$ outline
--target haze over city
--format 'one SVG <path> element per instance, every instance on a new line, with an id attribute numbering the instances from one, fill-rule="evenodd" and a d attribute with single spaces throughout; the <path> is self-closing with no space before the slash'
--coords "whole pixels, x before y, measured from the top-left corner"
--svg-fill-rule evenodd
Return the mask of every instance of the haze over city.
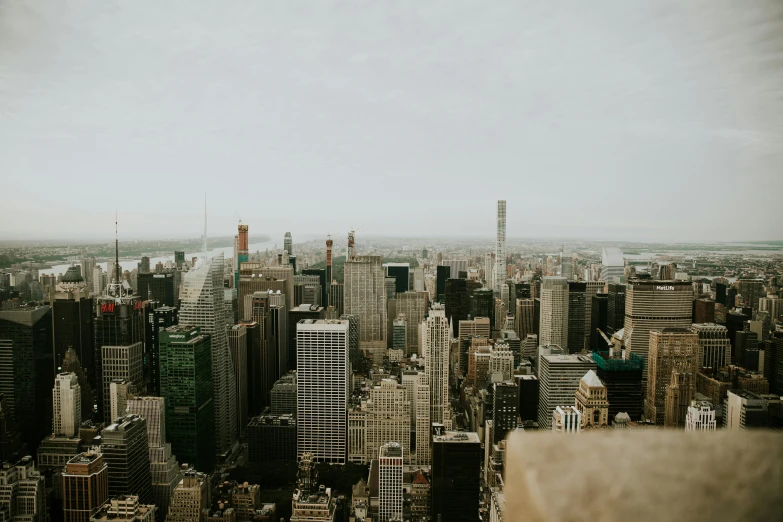
<path id="1" fill-rule="evenodd" d="M 203 191 L 209 194 L 210 235 L 229 235 L 239 215 L 257 231 L 277 237 L 289 229 L 298 237 L 340 234 L 363 224 L 365 234 L 398 237 L 485 236 L 493 212 L 476 199 L 509 201 L 509 237 L 570 237 L 613 240 L 724 241 L 780 239 L 780 167 L 783 162 L 783 72 L 774 65 L 783 47 L 783 8 L 779 2 L 690 1 L 568 3 L 560 6 L 515 2 L 342 3 L 175 2 L 157 3 L 79 0 L 56 2 L 5 0 L 0 6 L 0 145 L 3 193 L 13 195 L 0 206 L 0 239 L 110 239 L 113 235 L 113 213 L 119 209 L 124 238 L 196 237 L 201 231 Z"/>

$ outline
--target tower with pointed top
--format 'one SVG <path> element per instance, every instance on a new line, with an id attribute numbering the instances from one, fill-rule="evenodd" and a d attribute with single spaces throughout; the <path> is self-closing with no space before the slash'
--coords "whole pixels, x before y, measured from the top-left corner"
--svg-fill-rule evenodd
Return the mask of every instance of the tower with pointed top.
<path id="1" fill-rule="evenodd" d="M 607 389 L 598 377 L 594 370 L 591 369 L 580 379 L 579 384 L 575 397 L 575 406 L 581 415 L 581 428 L 602 428 L 608 426 L 609 418 L 608 410 L 609 406 L 608 400 Z"/>
<path id="2" fill-rule="evenodd" d="M 181 308 L 179 314 L 179 325 L 199 326 L 202 334 L 211 336 L 212 382 L 213 386 L 214 408 L 215 450 L 219 460 L 229 455 L 237 440 L 236 423 L 236 398 L 235 375 L 227 338 L 223 294 L 223 272 L 224 258 L 222 252 L 209 260 L 206 255 L 206 205 L 203 246 L 204 255 L 193 269 L 183 275 L 181 291 Z"/>

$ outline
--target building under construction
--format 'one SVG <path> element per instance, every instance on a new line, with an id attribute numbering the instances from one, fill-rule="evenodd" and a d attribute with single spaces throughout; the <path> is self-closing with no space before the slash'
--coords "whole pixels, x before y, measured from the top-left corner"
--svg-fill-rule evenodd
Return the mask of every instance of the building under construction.
<path id="1" fill-rule="evenodd" d="M 621 353 L 612 350 L 592 352 L 592 356 L 597 366 L 596 373 L 606 387 L 609 405 L 609 419 L 612 423 L 616 414 L 622 412 L 628 413 L 632 420 L 637 421 L 641 419 L 643 402 L 641 385 L 644 362 L 640 356 L 634 353 Z"/>

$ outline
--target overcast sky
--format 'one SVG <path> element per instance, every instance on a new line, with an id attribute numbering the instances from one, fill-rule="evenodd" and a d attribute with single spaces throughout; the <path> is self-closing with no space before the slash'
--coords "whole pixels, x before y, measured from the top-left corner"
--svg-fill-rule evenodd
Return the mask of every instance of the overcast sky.
<path id="1" fill-rule="evenodd" d="M 363 234 L 395 236 L 494 235 L 496 199 L 507 199 L 509 237 L 551 236 L 635 240 L 750 240 L 783 238 L 783 2 L 722 0 L 526 2 L 522 1 L 248 1 L 0 0 L 0 239 L 105 238 L 113 236 L 114 208 L 118 208 L 122 237 L 195 237 L 201 234 L 204 192 L 208 193 L 210 236 L 234 234 L 238 213 L 254 234 L 339 235 L 361 225 Z"/>

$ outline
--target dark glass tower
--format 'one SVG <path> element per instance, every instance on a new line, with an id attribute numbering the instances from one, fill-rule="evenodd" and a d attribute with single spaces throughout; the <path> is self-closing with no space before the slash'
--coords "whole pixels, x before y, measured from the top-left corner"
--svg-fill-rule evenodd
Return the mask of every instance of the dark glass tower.
<path id="1" fill-rule="evenodd" d="M 467 319 L 469 308 L 469 298 L 466 279 L 450 278 L 446 280 L 445 289 L 445 312 L 448 319 L 452 322 L 453 330 L 452 334 L 455 339 L 458 334 L 458 330 L 459 320 L 463 320 Z"/>
<path id="2" fill-rule="evenodd" d="M 168 438 L 172 445 L 172 451 L 181 462 L 194 463 L 196 469 L 211 470 L 214 462 L 214 423 L 211 352 L 211 338 L 207 335 L 201 335 L 199 327 L 190 327 L 179 325 L 160 331 L 160 343 L 161 395 L 166 401 L 166 419 Z"/>
<path id="3" fill-rule="evenodd" d="M 158 301 L 162 304 L 166 306 L 172 307 L 177 305 L 177 299 L 175 295 L 174 272 L 166 272 L 162 273 L 138 273 L 138 289 L 137 294 L 143 300 L 149 299 Z"/>
<path id="4" fill-rule="evenodd" d="M 55 293 L 52 306 L 54 357 L 54 364 L 56 368 L 61 367 L 69 346 L 73 348 L 84 367 L 92 371 L 93 365 L 94 335 L 94 301 L 82 284 L 66 290 L 63 285 L 62 290 Z"/>
<path id="5" fill-rule="evenodd" d="M 569 303 L 568 314 L 568 347 L 569 353 L 579 353 L 584 349 L 585 335 L 586 309 L 586 283 L 580 282 L 568 281 L 568 299 Z"/>
<path id="6" fill-rule="evenodd" d="M 519 403 L 519 388 L 514 381 L 494 383 L 493 388 L 493 442 L 497 443 L 505 438 L 508 432 L 513 431 L 517 428 L 519 415 L 518 411 Z"/>
<path id="7" fill-rule="evenodd" d="M 447 432 L 440 435 L 434 435 L 433 440 L 431 477 L 432 511 L 431 521 L 436 522 L 477 522 L 480 496 L 481 445 L 478 436 L 475 432 Z"/>
<path id="8" fill-rule="evenodd" d="M 52 388 L 55 376 L 51 306 L 41 306 L 0 311 L 0 394 L 4 395 L 8 405 L 10 414 L 14 416 L 21 431 L 22 442 L 27 444 L 30 450 L 34 450 L 42 439 L 51 432 L 52 422 Z"/>
<path id="9" fill-rule="evenodd" d="M 409 280 L 410 266 L 406 263 L 390 263 L 386 265 L 386 273 L 388 277 L 395 277 L 395 293 L 401 293 L 409 290 Z"/>
<path id="10" fill-rule="evenodd" d="M 518 393 L 519 401 L 518 412 L 521 421 L 526 421 L 537 422 L 538 418 L 539 392 L 539 382 L 537 377 L 532 374 L 523 374 L 515 377 L 518 382 Z"/>
<path id="11" fill-rule="evenodd" d="M 446 266 L 438 265 L 436 269 L 436 300 L 440 302 L 444 302 L 445 298 L 445 289 L 446 281 L 450 276 L 450 267 Z"/>
<path id="12" fill-rule="evenodd" d="M 744 330 L 744 323 L 750 320 L 752 316 L 739 311 L 731 310 L 726 313 L 726 320 L 727 336 L 729 339 L 732 346 L 731 360 L 732 364 L 741 364 L 736 344 L 736 333 Z"/>
<path id="13" fill-rule="evenodd" d="M 495 311 L 493 291 L 487 288 L 483 288 L 473 292 L 469 300 L 469 313 L 473 318 L 480 317 L 490 317 L 491 329 L 495 323 Z"/>
<path id="14" fill-rule="evenodd" d="M 148 390 L 151 395 L 160 396 L 160 339 L 159 334 L 161 330 L 178 324 L 178 308 L 167 306 L 158 306 L 157 301 L 149 302 L 146 312 L 145 333 L 145 358 L 144 362 L 145 376 L 145 380 L 148 384 Z"/>
<path id="15" fill-rule="evenodd" d="M 739 365 L 751 371 L 758 371 L 759 361 L 759 344 L 758 333 L 744 330 L 736 332 L 734 347 L 732 351 L 732 359 Z"/>
<path id="16" fill-rule="evenodd" d="M 609 283 L 608 288 L 607 324 L 607 334 L 610 335 L 624 327 L 625 313 L 625 284 Z"/>
<path id="17" fill-rule="evenodd" d="M 608 294 L 598 293 L 592 297 L 590 330 L 589 335 L 590 344 L 589 349 L 593 351 L 597 351 L 604 350 L 607 344 L 601 335 L 597 330 L 599 329 L 607 334 L 608 312 Z"/>

